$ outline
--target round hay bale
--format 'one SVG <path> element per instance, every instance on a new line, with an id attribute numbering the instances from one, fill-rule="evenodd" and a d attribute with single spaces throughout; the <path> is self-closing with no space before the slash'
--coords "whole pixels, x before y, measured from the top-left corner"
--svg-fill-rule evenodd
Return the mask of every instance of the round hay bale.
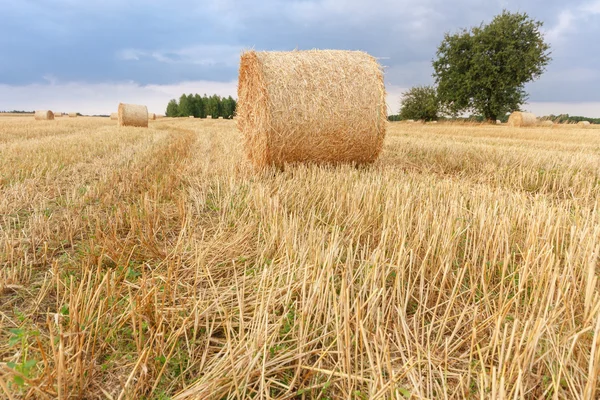
<path id="1" fill-rule="evenodd" d="M 54 120 L 54 115 L 52 111 L 46 110 L 36 110 L 34 116 L 36 121 L 37 120 Z"/>
<path id="2" fill-rule="evenodd" d="M 590 122 L 588 121 L 581 121 L 576 124 L 581 127 L 586 127 L 590 126 Z"/>
<path id="3" fill-rule="evenodd" d="M 218 119 L 221 120 L 224 118 L 221 116 L 219 116 Z"/>
<path id="4" fill-rule="evenodd" d="M 146 105 L 137 105 L 120 103 L 118 109 L 118 116 L 119 126 L 147 127 L 148 127 L 148 113 Z"/>
<path id="5" fill-rule="evenodd" d="M 113 120 L 118 120 L 118 113 L 111 113 L 110 115 L 110 119 Z"/>
<path id="6" fill-rule="evenodd" d="M 416 121 L 413 119 L 409 119 L 405 121 L 408 123 L 413 123 Z"/>
<path id="7" fill-rule="evenodd" d="M 244 136 L 246 155 L 256 167 L 271 165 L 281 166 L 286 163 L 301 162 L 334 163 L 342 162 L 369 163 L 375 161 L 381 151 L 387 127 L 387 110 L 382 70 L 375 58 L 361 51 L 312 50 L 285 52 L 260 52 L 250 51 L 242 54 L 239 74 L 237 115 L 239 119 L 237 125 Z"/>
<path id="8" fill-rule="evenodd" d="M 499 125 L 502 123 L 501 120 L 496 120 L 496 124 Z"/>
<path id="9" fill-rule="evenodd" d="M 540 122 L 540 125 L 546 127 L 550 127 L 554 125 L 554 122 L 550 120 L 545 120 Z"/>
<path id="10" fill-rule="evenodd" d="M 207 115 L 206 118 L 207 119 L 212 119 L 212 116 L 211 115 Z"/>
<path id="11" fill-rule="evenodd" d="M 148 113 L 148 119 L 151 120 L 156 120 L 156 114 L 154 113 Z"/>
<path id="12" fill-rule="evenodd" d="M 193 118 L 192 119 L 196 117 L 193 116 L 189 116 L 189 118 Z"/>
<path id="13" fill-rule="evenodd" d="M 67 115 L 71 118 L 75 118 L 77 117 L 77 113 L 76 112 L 72 112 Z"/>
<path id="14" fill-rule="evenodd" d="M 511 114 L 508 120 L 508 125 L 514 127 L 520 127 L 533 126 L 537 124 L 537 119 L 534 114 L 525 112 L 516 111 Z"/>

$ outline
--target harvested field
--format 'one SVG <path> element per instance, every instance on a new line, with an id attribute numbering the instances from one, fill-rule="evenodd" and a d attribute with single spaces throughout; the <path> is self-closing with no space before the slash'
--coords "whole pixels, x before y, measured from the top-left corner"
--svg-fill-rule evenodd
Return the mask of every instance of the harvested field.
<path id="1" fill-rule="evenodd" d="M 299 399 L 599 398 L 600 387 L 600 128 L 571 126 L 512 128 L 507 126 L 390 123 L 380 158 L 372 166 L 320 166 L 301 164 L 256 172 L 243 156 L 242 139 L 233 120 L 199 122 L 185 118 L 166 118 L 151 122 L 148 129 L 119 128 L 109 118 L 62 118 L 44 125 L 30 116 L 0 119 L 0 398 Z"/>

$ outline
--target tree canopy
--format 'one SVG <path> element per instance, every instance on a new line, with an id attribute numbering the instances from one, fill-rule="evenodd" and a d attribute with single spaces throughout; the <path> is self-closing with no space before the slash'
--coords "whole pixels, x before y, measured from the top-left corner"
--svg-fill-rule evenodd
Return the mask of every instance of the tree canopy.
<path id="1" fill-rule="evenodd" d="M 438 88 L 438 97 L 442 104 L 452 113 L 456 114 L 469 111 L 480 113 L 488 120 L 494 121 L 500 116 L 519 109 L 528 98 L 523 86 L 528 82 L 537 79 L 544 71 L 550 60 L 549 45 L 545 42 L 540 29 L 544 23 L 532 19 L 525 13 L 512 13 L 505 11 L 495 17 L 491 23 L 452 34 L 447 33 L 437 51 L 437 59 L 433 61 L 434 75 Z"/>
<path id="2" fill-rule="evenodd" d="M 221 97 L 215 94 L 209 97 L 205 94 L 201 96 L 198 94 L 182 94 L 178 101 L 175 99 L 170 100 L 166 109 L 166 117 L 186 117 L 193 116 L 197 118 L 205 118 L 209 115 L 213 118 L 222 117 L 228 119 L 232 118 L 235 114 L 237 103 L 231 96 L 226 97 Z"/>
<path id="3" fill-rule="evenodd" d="M 435 87 L 431 86 L 418 86 L 412 88 L 405 92 L 404 91 L 399 115 L 402 120 L 412 119 L 428 121 L 437 120 L 439 112 L 439 104 Z"/>

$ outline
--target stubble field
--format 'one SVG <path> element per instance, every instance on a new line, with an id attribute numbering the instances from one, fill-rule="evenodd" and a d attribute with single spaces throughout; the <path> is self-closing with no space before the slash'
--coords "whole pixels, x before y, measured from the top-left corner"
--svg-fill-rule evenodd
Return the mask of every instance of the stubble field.
<path id="1" fill-rule="evenodd" d="M 54 121 L 34 121 L 32 117 L 0 118 L 0 398 L 207 399 L 348 399 L 533 398 L 594 399 L 600 394 L 600 129 L 566 127 L 513 129 L 505 126 L 390 124 L 382 157 L 371 167 L 289 166 L 283 171 L 254 172 L 244 158 L 241 137 L 232 121 L 173 119 L 151 120 L 149 129 L 119 128 L 107 118 L 59 118 Z"/>

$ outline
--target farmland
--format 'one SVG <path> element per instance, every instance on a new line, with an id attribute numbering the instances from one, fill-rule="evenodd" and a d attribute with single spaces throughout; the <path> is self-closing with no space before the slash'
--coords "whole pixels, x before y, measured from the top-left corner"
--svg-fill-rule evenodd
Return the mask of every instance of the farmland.
<path id="1" fill-rule="evenodd" d="M 371 166 L 288 166 L 283 170 L 254 171 L 244 157 L 243 143 L 234 121 L 174 119 L 151 121 L 148 129 L 118 127 L 108 118 L 62 118 L 52 121 L 34 121 L 32 116 L 0 117 L 0 398 L 265 398 L 290 399 L 597 398 L 600 389 L 600 129 L 569 126 L 510 128 L 506 126 L 391 123 L 380 159 Z"/>

